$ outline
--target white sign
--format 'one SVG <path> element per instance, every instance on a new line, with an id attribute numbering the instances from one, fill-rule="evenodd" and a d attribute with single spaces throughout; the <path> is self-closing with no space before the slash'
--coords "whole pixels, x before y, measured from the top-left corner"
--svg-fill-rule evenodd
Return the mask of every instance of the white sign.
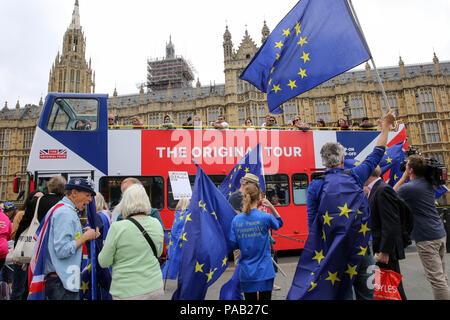
<path id="1" fill-rule="evenodd" d="M 192 191 L 189 179 L 188 173 L 186 172 L 171 172 L 173 171 L 169 172 L 169 176 L 174 200 L 179 200 L 182 198 L 191 198 L 192 194 Z"/>

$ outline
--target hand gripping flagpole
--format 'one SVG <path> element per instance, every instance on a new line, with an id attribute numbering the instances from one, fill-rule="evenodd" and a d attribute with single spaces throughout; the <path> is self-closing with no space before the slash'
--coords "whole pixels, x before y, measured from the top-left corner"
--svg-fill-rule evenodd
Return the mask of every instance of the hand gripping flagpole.
<path id="1" fill-rule="evenodd" d="M 355 20 L 356 26 L 357 27 L 359 31 L 364 44 L 365 44 L 366 48 L 368 51 L 371 58 L 371 62 L 372 62 L 376 76 L 380 86 L 385 103 L 385 104 L 389 109 L 390 110 L 391 108 L 385 89 L 375 63 L 374 59 L 364 35 L 363 31 L 358 18 L 357 16 L 351 0 L 347 0 L 349 9 Z"/>

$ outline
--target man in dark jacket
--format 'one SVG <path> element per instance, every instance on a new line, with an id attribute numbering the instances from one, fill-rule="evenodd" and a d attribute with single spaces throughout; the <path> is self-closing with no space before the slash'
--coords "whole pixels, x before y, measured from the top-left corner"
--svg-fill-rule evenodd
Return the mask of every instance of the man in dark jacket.
<path id="1" fill-rule="evenodd" d="M 378 165 L 369 178 L 366 183 L 369 193 L 368 197 L 371 214 L 371 219 L 373 243 L 373 252 L 378 253 L 377 264 L 380 268 L 391 270 L 401 274 L 400 270 L 399 261 L 405 258 L 404 247 L 402 237 L 401 221 L 400 216 L 401 204 L 396 192 L 392 187 L 384 182 L 381 178 L 381 170 Z M 405 292 L 401 281 L 398 290 L 403 301 L 406 300 Z"/>

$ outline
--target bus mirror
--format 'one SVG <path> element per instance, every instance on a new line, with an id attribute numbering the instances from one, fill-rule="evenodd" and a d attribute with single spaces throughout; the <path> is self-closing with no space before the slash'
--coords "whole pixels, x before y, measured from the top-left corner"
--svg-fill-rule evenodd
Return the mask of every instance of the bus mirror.
<path id="1" fill-rule="evenodd" d="M 21 179 L 20 177 L 16 177 L 14 178 L 13 187 L 13 191 L 14 193 L 18 193 L 19 191 Z"/>

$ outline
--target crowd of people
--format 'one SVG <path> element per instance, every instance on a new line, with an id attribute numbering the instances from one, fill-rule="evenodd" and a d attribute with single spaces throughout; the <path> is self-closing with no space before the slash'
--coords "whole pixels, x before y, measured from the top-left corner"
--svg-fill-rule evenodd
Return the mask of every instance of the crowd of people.
<path id="1" fill-rule="evenodd" d="M 245 119 L 243 126 L 232 127 L 226 120 L 226 118 L 223 114 L 219 115 L 216 121 L 211 121 L 209 124 L 203 123 L 200 116 L 196 115 L 186 118 L 182 123 L 177 125 L 171 115 L 167 114 L 163 117 L 163 122 L 156 126 L 145 126 L 138 116 L 134 116 L 130 118 L 133 129 L 142 129 L 144 128 L 172 130 L 179 128 L 186 129 L 192 129 L 211 128 L 220 130 L 237 129 L 256 130 L 254 129 L 291 130 L 300 130 L 305 131 L 313 129 L 322 130 L 381 130 L 381 119 L 376 125 L 369 122 L 369 118 L 363 117 L 361 123 L 355 121 L 351 122 L 339 117 L 337 122 L 326 123 L 323 119 L 319 119 L 314 123 L 307 123 L 303 121 L 300 116 L 296 116 L 292 119 L 283 124 L 279 124 L 275 116 L 267 114 L 263 123 L 259 124 L 254 124 L 251 118 Z M 108 125 L 113 129 L 117 129 L 120 127 L 118 123 L 118 117 L 112 114 L 108 114 Z"/>
<path id="2" fill-rule="evenodd" d="M 72 178 L 68 182 L 60 175 L 50 179 L 45 193 L 38 190 L 30 192 L 20 212 L 12 202 L 4 203 L 0 211 L 0 263 L 2 283 L 7 285 L 8 299 L 23 300 L 29 296 L 29 264 L 7 261 L 8 254 L 12 252 L 19 238 L 29 227 L 36 216 L 39 222 L 51 215 L 51 226 L 48 231 L 48 257 L 45 263 L 45 298 L 51 300 L 80 300 L 81 280 L 73 275 L 81 272 L 83 249 L 89 241 L 102 237 L 103 245 L 98 256 L 98 263 L 103 268 L 112 268 L 112 277 L 109 292 L 113 300 L 139 300 L 158 299 L 163 296 L 163 273 L 159 259 L 164 250 L 164 225 L 157 209 L 152 208 L 146 191 L 138 179 L 126 177 L 121 184 L 122 199 L 111 213 L 101 194 L 94 191 L 91 181 L 80 178 Z M 333 197 L 338 199 L 341 192 L 339 185 L 333 185 L 333 181 L 349 181 L 362 204 L 361 208 L 370 208 L 371 236 L 369 244 L 362 257 L 350 291 L 344 299 L 374 300 L 374 287 L 367 286 L 375 265 L 401 274 L 399 261 L 405 258 L 405 248 L 408 244 L 403 232 L 403 213 L 411 212 L 414 222 L 411 237 L 414 241 L 427 279 L 431 284 L 435 300 L 450 300 L 450 292 L 444 261 L 446 249 L 446 232 L 435 206 L 433 185 L 426 179 L 426 163 L 423 157 L 417 155 L 409 156 L 403 176 L 393 188 L 382 180 L 379 164 L 385 153 L 388 133 L 396 118 L 391 110 L 384 116 L 380 125 L 381 132 L 373 151 L 364 161 L 350 170 L 344 170 L 345 148 L 337 142 L 326 143 L 319 152 L 325 169 L 324 177 L 311 181 L 307 193 L 307 221 L 309 230 L 313 230 L 315 223 L 329 224 L 333 218 L 321 212 L 328 190 L 333 190 Z M 275 207 L 277 199 L 267 200 L 260 188 L 258 176 L 248 173 L 241 180 L 241 187 L 229 197 L 229 202 L 236 212 L 228 239 L 230 247 L 234 249 L 234 260 L 240 267 L 240 289 L 244 294 L 246 300 L 270 300 L 274 289 L 275 269 L 271 253 L 271 230 L 277 230 L 283 226 L 283 220 Z M 170 241 L 177 242 L 183 236 L 181 230 L 187 218 L 190 199 L 181 199 L 177 207 Z M 86 225 L 86 208 L 91 201 L 95 197 L 98 222 L 95 230 Z M 171 270 L 165 270 L 166 276 L 176 278 L 179 261 L 172 261 Z M 225 119 L 222 115 L 216 124 L 218 129 L 226 129 Z M 398 288 L 402 300 L 408 299 L 401 282 Z M 258 232 L 249 236 L 246 226 L 257 226 Z M 168 129 L 173 125 L 173 119 L 168 115 L 164 120 Z M 268 116 L 266 126 L 277 125 L 273 117 Z M 293 121 L 300 127 L 305 126 L 297 116 Z"/>

